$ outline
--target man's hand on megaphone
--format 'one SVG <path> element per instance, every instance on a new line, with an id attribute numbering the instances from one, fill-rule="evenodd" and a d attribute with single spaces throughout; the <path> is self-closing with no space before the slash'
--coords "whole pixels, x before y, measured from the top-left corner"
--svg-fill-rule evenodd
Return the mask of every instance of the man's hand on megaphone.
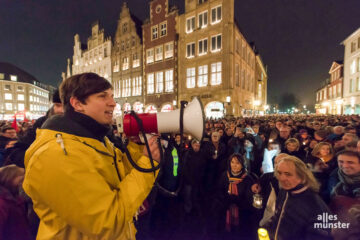
<path id="1" fill-rule="evenodd" d="M 148 141 L 149 147 L 151 154 L 152 157 L 154 161 L 160 162 L 160 150 L 158 146 L 157 139 L 160 137 L 156 135 L 157 136 L 152 136 Z M 144 155 L 148 157 L 149 157 L 149 155 L 146 147 L 144 147 L 143 152 Z"/>

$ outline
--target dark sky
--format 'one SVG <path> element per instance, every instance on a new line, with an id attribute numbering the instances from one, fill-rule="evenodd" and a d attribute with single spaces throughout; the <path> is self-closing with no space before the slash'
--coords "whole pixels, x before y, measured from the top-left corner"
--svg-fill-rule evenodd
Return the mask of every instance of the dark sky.
<path id="1" fill-rule="evenodd" d="M 235 14 L 242 31 L 249 42 L 254 41 L 264 62 L 268 67 L 268 100 L 272 101 L 275 97 L 287 92 L 294 93 L 305 104 L 313 104 L 315 100 L 315 90 L 320 87 L 320 82 L 327 78 L 332 61 L 343 59 L 344 49 L 340 43 L 349 35 L 360 27 L 360 0 L 235 0 Z M 72 56 L 73 50 L 73 37 L 75 33 L 79 33 L 83 44 L 91 34 L 91 24 L 98 19 L 102 28 L 104 26 L 106 36 L 114 36 L 119 15 L 123 0 L 0 0 L 0 61 L 8 62 L 16 65 L 33 75 L 42 82 L 54 85 L 58 84 L 61 78 L 61 72 L 66 70 L 66 59 Z M 143 20 L 148 17 L 148 0 L 127 0 L 131 12 Z M 171 0 L 178 5 L 182 14 L 185 0 Z"/>

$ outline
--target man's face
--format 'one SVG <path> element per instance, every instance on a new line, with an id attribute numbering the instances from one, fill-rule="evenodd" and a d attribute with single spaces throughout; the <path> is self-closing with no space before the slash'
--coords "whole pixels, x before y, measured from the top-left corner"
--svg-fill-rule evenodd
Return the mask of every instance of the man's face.
<path id="1" fill-rule="evenodd" d="M 287 139 L 289 137 L 290 133 L 290 129 L 287 127 L 282 127 L 280 130 L 280 137 L 284 139 Z"/>
<path id="2" fill-rule="evenodd" d="M 280 187 L 285 190 L 289 190 L 295 187 L 301 183 L 302 181 L 297 175 L 294 163 L 285 161 L 280 161 L 280 163 L 278 163 L 276 168 L 277 170 L 276 178 L 278 179 Z"/>
<path id="3" fill-rule="evenodd" d="M 211 135 L 212 142 L 216 142 L 215 143 L 219 142 L 219 139 L 220 137 L 218 132 L 213 132 L 212 137 Z"/>
<path id="4" fill-rule="evenodd" d="M 193 148 L 194 152 L 199 152 L 200 148 L 200 143 L 198 142 L 194 142 L 190 145 L 192 145 L 192 150 Z"/>
<path id="5" fill-rule="evenodd" d="M 313 129 L 317 131 L 318 130 L 322 127 L 321 126 L 319 122 L 314 122 L 313 127 Z"/>
<path id="6" fill-rule="evenodd" d="M 360 173 L 360 165 L 359 160 L 357 157 L 353 156 L 339 155 L 338 158 L 338 165 L 339 167 L 343 172 L 344 173 L 349 176 L 356 175 Z"/>
<path id="7" fill-rule="evenodd" d="M 274 122 L 269 122 L 269 126 L 270 128 L 274 128 L 275 126 Z"/>
<path id="8" fill-rule="evenodd" d="M 345 134 L 342 138 L 342 141 L 344 142 L 344 146 L 345 145 L 353 140 L 354 139 L 350 136 Z"/>
<path id="9" fill-rule="evenodd" d="M 85 101 L 85 104 L 81 103 L 80 101 L 75 98 L 73 106 L 75 110 L 84 114 L 92 118 L 101 124 L 112 124 L 113 113 L 116 103 L 113 97 L 113 89 L 108 89 L 104 91 L 90 95 Z"/>
<path id="10" fill-rule="evenodd" d="M 254 125 L 253 127 L 253 131 L 257 134 L 259 133 L 259 126 L 258 125 Z"/>
<path id="11" fill-rule="evenodd" d="M 226 131 L 227 136 L 231 136 L 233 134 L 233 130 L 230 128 L 229 127 Z"/>
<path id="12" fill-rule="evenodd" d="M 54 103 L 53 106 L 54 114 L 59 115 L 63 114 L 64 113 L 63 104 L 59 103 Z"/>
<path id="13" fill-rule="evenodd" d="M 3 136 L 7 137 L 8 138 L 17 138 L 16 130 L 14 129 L 10 129 L 6 130 L 3 134 Z"/>
<path id="14" fill-rule="evenodd" d="M 217 133 L 219 133 L 220 137 L 223 136 L 223 130 L 221 129 L 217 131 L 219 132 Z"/>
<path id="15" fill-rule="evenodd" d="M 283 126 L 282 122 L 278 122 L 280 121 L 276 122 L 276 127 L 280 132 L 281 127 Z"/>
<path id="16" fill-rule="evenodd" d="M 180 143 L 181 139 L 181 136 L 180 135 L 176 135 L 175 137 L 175 141 L 178 143 Z"/>
<path id="17" fill-rule="evenodd" d="M 360 153 L 360 141 L 358 141 L 357 144 L 357 152 Z"/>

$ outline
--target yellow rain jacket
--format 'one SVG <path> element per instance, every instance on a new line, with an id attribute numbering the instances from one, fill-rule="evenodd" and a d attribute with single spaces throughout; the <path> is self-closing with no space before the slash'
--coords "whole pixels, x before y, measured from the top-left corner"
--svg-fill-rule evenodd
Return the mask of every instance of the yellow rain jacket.
<path id="1" fill-rule="evenodd" d="M 37 139 L 30 147 L 26 153 L 25 158 L 26 173 L 23 187 L 26 193 L 32 198 L 35 211 L 40 219 L 40 224 L 37 239 L 42 240 L 68 239 L 72 240 L 109 239 L 135 239 L 136 230 L 133 224 L 133 217 L 149 193 L 154 183 L 155 178 L 153 173 L 142 173 L 132 168 L 125 155 L 119 150 L 105 137 L 105 144 L 93 138 L 82 137 L 48 129 L 38 129 L 37 134 Z M 141 154 L 139 146 L 131 143 L 128 148 L 132 157 L 139 166 L 146 168 L 151 167 L 149 159 Z M 114 164 L 117 164 L 121 179 L 119 178 Z M 57 140 L 56 134 L 61 133 Z"/>

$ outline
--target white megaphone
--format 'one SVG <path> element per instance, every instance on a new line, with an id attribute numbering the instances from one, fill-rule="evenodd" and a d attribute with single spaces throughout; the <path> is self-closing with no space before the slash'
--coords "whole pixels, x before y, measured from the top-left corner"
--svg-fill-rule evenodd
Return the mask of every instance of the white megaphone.
<path id="1" fill-rule="evenodd" d="M 180 133 L 180 109 L 178 109 L 173 111 L 164 113 L 152 113 L 136 114 L 142 120 L 143 128 L 146 133 Z M 200 100 L 196 97 L 184 108 L 183 119 L 183 129 L 184 133 L 189 134 L 201 141 L 204 133 L 205 122 L 204 124 L 205 119 L 202 104 Z M 122 129 L 126 136 L 135 136 L 139 135 L 140 129 L 136 120 L 135 117 L 130 114 L 126 114 L 123 119 L 123 123 L 117 123 L 118 129 Z"/>

